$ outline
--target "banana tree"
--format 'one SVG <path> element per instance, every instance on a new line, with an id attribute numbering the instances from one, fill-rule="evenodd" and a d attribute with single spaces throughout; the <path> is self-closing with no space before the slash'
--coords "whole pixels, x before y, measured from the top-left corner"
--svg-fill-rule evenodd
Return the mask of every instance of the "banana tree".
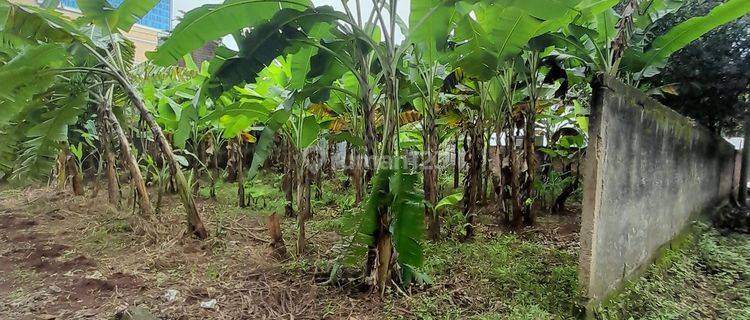
<path id="1" fill-rule="evenodd" d="M 97 122 L 96 120 L 97 129 L 99 133 L 100 151 L 105 167 L 105 177 L 107 182 L 108 198 L 109 203 L 115 206 L 120 206 L 120 193 L 119 182 L 117 179 L 115 154 L 113 153 L 110 137 L 112 131 L 110 123 L 106 120 L 109 116 L 108 112 L 109 108 L 107 107 L 99 107 L 97 110 Z M 104 106 L 105 101 L 100 101 L 100 106 Z"/>
<path id="2" fill-rule="evenodd" d="M 180 24 L 175 29 L 173 37 L 165 42 L 152 57 L 156 63 L 172 64 L 183 54 L 200 46 L 205 42 L 250 27 L 250 32 L 240 35 L 239 52 L 225 55 L 224 63 L 213 70 L 212 79 L 207 86 L 208 93 L 219 94 L 237 84 L 253 81 L 259 71 L 270 64 L 274 59 L 287 53 L 298 53 L 298 57 L 312 56 L 317 51 L 333 51 L 322 44 L 321 39 L 331 38 L 333 25 L 343 24 L 344 35 L 354 36 L 365 47 L 376 52 L 374 56 L 384 71 L 380 82 L 387 83 L 384 118 L 386 140 L 381 147 L 381 154 L 389 156 L 394 154 L 393 132 L 397 127 L 394 119 L 398 108 L 396 69 L 395 19 L 387 26 L 380 13 L 373 12 L 370 22 L 378 21 L 384 36 L 386 49 L 375 43 L 370 34 L 361 28 L 352 15 L 337 12 L 328 7 L 313 8 L 309 2 L 299 1 L 229 1 L 219 5 L 205 6 L 188 13 Z M 373 271 L 378 288 L 385 290 L 393 265 L 393 244 L 390 233 L 392 220 L 388 210 L 394 204 L 390 200 L 371 207 L 367 214 L 379 222 L 376 230 L 368 229 L 367 233 L 373 235 L 367 271 Z M 388 192 L 388 181 L 393 175 L 395 183 L 406 176 L 400 172 L 384 169 L 376 193 Z M 362 75 L 356 65 L 342 59 L 346 66 L 357 75 Z M 399 256 L 401 261 L 410 257 L 405 250 Z M 364 89 L 372 90 L 368 74 L 366 80 L 367 85 Z M 397 182 L 398 187 L 393 190 L 404 191 Z M 395 2 L 390 10 L 395 14 Z M 358 66 L 370 66 L 370 61 Z M 396 242 L 397 250 L 403 243 Z M 420 259 L 412 265 L 422 264 Z M 379 10 L 385 4 L 378 4 Z M 369 25 L 363 22 L 362 26 Z"/>
<path id="3" fill-rule="evenodd" d="M 215 128 L 214 149 L 222 146 L 222 139 L 227 141 L 227 171 L 233 171 L 234 180 L 237 184 L 238 196 L 238 207 L 245 207 L 246 203 L 245 183 L 254 177 L 254 173 L 247 174 L 248 169 L 244 167 L 248 160 L 244 158 L 244 145 L 249 144 L 254 144 L 258 142 L 256 135 L 252 133 L 254 127 L 267 121 L 277 105 L 267 102 L 273 99 L 266 97 L 250 88 L 243 88 L 237 87 L 219 97 L 214 103 L 211 110 L 199 120 L 199 122 L 209 124 Z M 250 167 L 250 171 L 258 169 Z M 217 149 L 211 152 L 218 153 Z M 257 157 L 253 157 L 254 162 Z"/>
<path id="4" fill-rule="evenodd" d="M 146 185 L 136 158 L 135 154 L 131 149 L 129 140 L 118 119 L 113 110 L 114 92 L 114 86 L 110 85 L 104 92 L 101 91 L 92 95 L 96 98 L 97 109 L 100 125 L 106 133 L 113 134 L 120 143 L 120 149 L 124 162 L 130 173 L 136 193 L 138 203 L 142 211 L 146 214 L 154 212 L 151 204 L 149 195 L 146 189 Z M 114 159 L 108 159 L 108 167 L 114 167 L 115 163 Z M 108 185 L 113 187 L 116 182 L 108 181 Z M 108 138 L 101 141 L 108 141 Z"/>
<path id="5" fill-rule="evenodd" d="M 382 35 L 380 29 L 371 22 L 364 22 L 357 18 L 356 25 L 351 32 L 337 33 L 334 41 L 323 42 L 324 50 L 318 50 L 318 54 L 311 59 L 317 67 L 312 69 L 308 75 L 312 79 L 316 79 L 305 89 L 311 91 L 313 101 L 324 101 L 331 93 L 340 96 L 344 93 L 351 102 L 351 110 L 360 113 L 361 135 L 362 141 L 361 152 L 355 152 L 353 175 L 360 178 L 355 179 L 355 185 L 359 190 L 363 189 L 362 183 L 368 184 L 376 168 L 375 163 L 379 153 L 378 147 L 380 142 L 376 133 L 377 129 L 376 119 L 379 112 L 381 89 L 372 68 L 377 66 L 375 53 L 372 49 L 372 44 L 381 42 Z M 341 101 L 341 97 L 332 97 L 336 101 Z M 363 41 L 362 37 L 369 39 L 370 43 Z"/>
<path id="6" fill-rule="evenodd" d="M 181 168 L 180 164 L 162 130 L 146 106 L 140 94 L 136 89 L 124 68 L 128 67 L 118 55 L 104 57 L 94 50 L 89 50 L 98 61 L 106 67 L 105 69 L 122 88 L 147 124 L 170 168 L 170 173 L 174 178 L 179 195 L 187 214 L 187 224 L 189 233 L 193 234 L 202 240 L 208 236 L 195 204 L 188 182 Z M 135 22 L 153 8 L 158 1 L 154 0 L 144 1 L 126 1 L 116 9 L 104 0 L 78 1 L 83 14 L 81 21 L 88 21 L 112 39 L 122 31 L 128 31 Z"/>
<path id="7" fill-rule="evenodd" d="M 170 146 L 158 124 L 145 106 L 140 94 L 133 84 L 127 71 L 129 66 L 123 56 L 117 41 L 122 38 L 119 32 L 129 30 L 137 19 L 149 11 L 158 1 L 126 1 L 117 8 L 112 8 L 107 1 L 78 1 L 84 17 L 72 21 L 50 10 L 14 5 L 3 1 L 0 5 L 4 23 L 2 31 L 5 37 L 34 39 L 44 43 L 66 45 L 76 52 L 84 55 L 94 66 L 82 66 L 76 65 L 66 68 L 48 70 L 52 75 L 59 74 L 96 74 L 109 81 L 116 83 L 127 95 L 129 100 L 149 126 L 170 166 L 171 172 L 176 179 L 181 199 L 187 213 L 188 231 L 200 238 L 207 238 L 207 233 L 195 205 L 184 175 Z M 34 26 L 37 30 L 29 30 L 22 25 L 29 25 L 29 21 L 35 21 Z M 147 197 L 145 193 L 139 196 L 142 200 Z M 142 209 L 147 210 L 145 205 Z"/>
<path id="8" fill-rule="evenodd" d="M 298 256 L 304 254 L 307 245 L 306 230 L 306 222 L 312 217 L 311 192 L 311 186 L 315 177 L 321 174 L 322 166 L 317 148 L 323 128 L 321 124 L 327 114 L 321 110 L 322 105 L 312 103 L 296 93 L 303 88 L 306 75 L 310 68 L 309 61 L 311 53 L 301 50 L 293 54 L 278 58 L 261 72 L 253 87 L 256 92 L 278 107 L 270 113 L 261 139 L 270 142 L 274 134 L 280 134 L 284 142 L 286 155 L 290 161 L 286 166 L 294 166 L 294 170 L 287 171 L 286 189 L 292 186 L 292 182 L 296 182 L 297 234 L 296 252 Z M 261 162 L 253 160 L 253 174 L 257 171 Z M 266 148 L 257 150 L 265 153 L 269 152 L 267 144 Z M 287 201 L 291 201 L 293 197 L 288 197 Z"/>
<path id="9" fill-rule="evenodd" d="M 305 222 L 312 217 L 311 194 L 311 186 L 313 177 L 320 174 L 321 164 L 313 154 L 312 145 L 317 143 L 321 129 L 319 122 L 315 115 L 309 113 L 305 110 L 307 106 L 302 101 L 291 113 L 288 124 L 285 128 L 286 135 L 290 141 L 293 141 L 294 149 L 298 156 L 297 177 L 296 175 L 297 189 L 297 219 L 298 223 L 297 250 L 298 255 L 303 254 L 307 243 Z"/>
<path id="10" fill-rule="evenodd" d="M 202 172 L 207 171 L 207 154 L 202 147 L 207 142 L 214 124 L 200 120 L 213 110 L 214 102 L 209 99 L 201 98 L 201 86 L 208 76 L 208 62 L 204 62 L 199 68 L 193 61 L 190 55 L 186 55 L 183 59 L 187 67 L 182 68 L 166 68 L 151 66 L 141 68 L 137 74 L 137 82 L 142 91 L 147 109 L 154 115 L 156 120 L 163 129 L 170 141 L 175 147 L 176 157 L 184 168 L 187 163 L 192 170 L 190 181 L 192 186 L 193 194 L 197 195 L 200 184 L 199 180 Z"/>
<path id="11" fill-rule="evenodd" d="M 583 66 L 587 68 L 588 76 L 598 73 L 607 73 L 635 81 L 656 75 L 669 56 L 715 28 L 744 16 L 750 12 L 750 4 L 741 0 L 730 0 L 716 7 L 705 16 L 692 18 L 673 27 L 662 35 L 655 35 L 653 28 L 658 20 L 677 10 L 685 3 L 681 0 L 627 1 L 618 15 L 615 8 L 619 1 L 611 0 L 598 1 L 586 0 L 579 5 L 580 13 L 566 26 L 557 31 L 539 35 L 534 41 L 553 47 L 567 58 L 572 66 Z"/>
<path id="12" fill-rule="evenodd" d="M 301 100 L 293 94 L 300 86 L 297 81 L 301 77 L 303 81 L 306 73 L 300 63 L 310 62 L 300 59 L 298 54 L 277 57 L 257 73 L 255 79 L 243 87 L 236 86 L 220 95 L 213 111 L 201 120 L 216 122 L 232 146 L 232 141 L 240 141 L 245 137 L 252 137 L 254 143 L 257 139 L 248 135 L 247 131 L 254 127 L 262 129 L 256 146 L 252 163 L 245 176 L 242 157 L 236 154 L 240 200 L 242 203 L 243 185 L 255 177 L 260 167 L 268 157 L 276 135 L 281 135 L 287 162 L 284 180 L 282 184 L 288 203 L 286 207 L 288 212 L 292 207 L 293 189 L 297 189 L 298 229 L 297 253 L 302 254 L 306 245 L 305 222 L 311 216 L 310 187 L 312 177 L 318 174 L 317 170 L 319 163 L 315 163 L 310 147 L 316 142 L 321 128 L 314 114 L 310 113 L 311 105 L 308 100 Z M 254 42 L 255 35 L 247 35 L 247 41 Z M 293 181 L 297 182 L 296 188 L 292 188 Z"/>
<path id="13" fill-rule="evenodd" d="M 425 211 L 425 216 L 428 226 L 428 239 L 437 240 L 440 235 L 440 217 L 436 209 L 439 196 L 438 182 L 439 134 L 436 121 L 438 114 L 439 95 L 445 79 L 448 75 L 448 67 L 445 62 L 441 63 L 441 58 L 447 57 L 445 44 L 448 39 L 437 40 L 433 34 L 420 34 L 420 30 L 415 30 L 414 42 L 421 42 L 413 45 L 413 49 L 407 59 L 409 66 L 409 78 L 418 93 L 419 98 L 412 101 L 423 116 L 421 126 L 424 158 L 423 163 L 423 189 L 426 202 Z M 422 14 L 416 7 L 409 20 L 419 21 Z M 434 23 L 441 23 L 445 21 L 437 21 Z"/>
<path id="14" fill-rule="evenodd" d="M 355 190 L 355 205 L 359 205 L 363 201 L 366 190 L 367 168 L 369 161 L 364 161 L 368 153 L 368 148 L 365 144 L 364 138 L 369 127 L 377 127 L 374 123 L 366 126 L 367 118 L 363 105 L 361 93 L 360 84 L 353 72 L 349 71 L 344 73 L 341 77 L 330 84 L 329 98 L 324 103 L 316 105 L 325 107 L 318 114 L 327 124 L 327 132 L 329 147 L 329 162 L 332 158 L 331 149 L 337 143 L 345 142 L 347 151 L 345 165 L 345 171 L 349 178 L 348 185 L 353 185 Z M 302 95 L 314 90 L 319 92 L 320 88 L 316 85 L 311 85 L 301 91 Z M 375 94 L 380 91 L 375 88 Z"/>
<path id="15" fill-rule="evenodd" d="M 472 159 L 465 183 L 464 210 L 467 217 L 467 237 L 470 237 L 472 213 L 476 208 L 476 203 L 482 196 L 481 180 L 474 178 L 481 173 L 483 145 L 488 141 L 486 137 L 492 128 L 504 127 L 503 121 L 511 118 L 508 109 L 504 112 L 493 112 L 500 107 L 499 100 L 492 101 L 490 97 L 492 92 L 503 92 L 497 88 L 500 81 L 494 81 L 505 69 L 526 64 L 513 62 L 518 60 L 532 38 L 560 29 L 575 18 L 582 5 L 580 0 L 563 0 L 543 3 L 538 1 L 498 3 L 491 1 L 480 1 L 460 6 L 458 11 L 465 14 L 455 21 L 455 28 L 451 40 L 457 44 L 452 52 L 456 66 L 460 67 L 465 77 L 465 86 L 477 94 L 478 101 L 469 105 L 475 105 L 477 110 L 468 134 L 475 147 L 467 146 L 467 159 Z M 534 148 L 533 141 L 537 98 L 533 90 L 528 90 L 527 95 L 529 102 L 524 116 L 525 130 L 525 165 L 527 174 L 534 172 Z M 538 64 L 538 56 L 530 54 L 529 62 L 532 67 Z M 483 129 L 485 115 L 492 120 L 486 133 Z M 517 166 L 512 175 L 517 176 L 521 175 L 521 167 Z M 513 145 L 506 145 L 510 152 L 514 151 Z M 533 72 L 529 76 L 535 77 L 537 73 Z M 529 223 L 533 223 L 529 212 Z"/>
<path id="16" fill-rule="evenodd" d="M 67 140 L 68 127 L 75 123 L 85 108 L 86 96 L 76 87 L 83 87 L 81 77 L 72 78 L 71 85 L 60 83 L 58 78 L 51 70 L 65 66 L 69 62 L 63 58 L 67 52 L 65 46 L 57 44 L 49 44 L 34 46 L 17 42 L 13 45 L 7 47 L 10 58 L 0 66 L 0 78 L 4 84 L 0 98 L 0 105 L 4 111 L 0 117 L 0 131 L 3 135 L 2 152 L 2 167 L 5 176 L 12 178 L 21 178 L 29 175 L 38 177 L 40 173 L 47 172 L 60 150 L 68 153 Z M 7 27 L 3 26 L 2 32 L 5 38 Z M 64 172 L 61 167 L 58 172 Z"/>

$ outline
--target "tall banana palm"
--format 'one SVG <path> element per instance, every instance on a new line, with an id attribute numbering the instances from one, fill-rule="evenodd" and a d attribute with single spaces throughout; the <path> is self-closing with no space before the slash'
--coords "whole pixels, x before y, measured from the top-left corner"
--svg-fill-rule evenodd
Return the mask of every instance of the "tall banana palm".
<path id="1" fill-rule="evenodd" d="M 186 179 L 173 152 L 160 127 L 146 107 L 139 92 L 133 84 L 128 73 L 128 66 L 122 54 L 118 40 L 123 38 L 119 32 L 129 30 L 136 21 L 150 10 L 159 1 L 125 1 L 118 9 L 112 8 L 105 0 L 82 0 L 78 2 L 84 16 L 76 21 L 72 21 L 48 9 L 15 5 L 3 0 L 0 4 L 0 11 L 3 15 L 5 23 L 1 30 L 4 38 L 23 39 L 44 43 L 48 46 L 57 46 L 83 56 L 81 61 L 88 61 L 92 64 L 74 64 L 64 68 L 44 68 L 45 72 L 52 78 L 62 74 L 95 74 L 106 80 L 97 86 L 114 83 L 126 94 L 131 103 L 148 125 L 170 167 L 171 173 L 175 178 L 181 199 L 187 213 L 188 229 L 190 233 L 202 239 L 208 236 L 196 207 Z M 148 199 L 144 192 L 139 199 Z M 148 207 L 145 203 L 141 207 L 148 212 Z M 32 26 L 37 30 L 29 30 L 28 26 Z M 64 53 L 56 57 L 65 57 Z"/>
<path id="2" fill-rule="evenodd" d="M 395 3 L 380 3 L 367 21 L 356 19 L 352 13 L 337 12 L 328 7 L 314 8 L 308 1 L 238 1 L 230 0 L 221 5 L 204 6 L 186 14 L 182 22 L 175 28 L 173 37 L 165 42 L 151 58 L 157 63 L 173 64 L 182 54 L 200 46 L 205 42 L 250 27 L 249 32 L 238 35 L 240 52 L 224 55 L 224 64 L 213 69 L 212 78 L 206 89 L 213 94 L 219 94 L 237 84 L 253 81 L 261 70 L 279 56 L 290 53 L 301 59 L 297 65 L 303 74 L 309 74 L 311 58 L 321 52 L 332 53 L 332 60 L 357 76 L 360 83 L 360 99 L 367 104 L 372 98 L 373 89 L 378 82 L 385 87 L 382 102 L 384 118 L 384 138 L 379 154 L 383 156 L 399 156 L 394 132 L 398 130 L 398 78 L 396 74 L 396 65 L 403 53 L 395 42 L 396 23 L 395 18 Z M 381 161 L 378 177 L 373 183 L 373 194 L 384 196 L 371 196 L 366 215 L 374 223 L 363 224 L 362 232 L 373 239 L 364 243 L 370 247 L 367 271 L 373 274 L 374 283 L 381 291 L 387 287 L 394 264 L 393 248 L 400 252 L 398 259 L 409 278 L 411 267 L 421 265 L 421 251 L 418 247 L 419 234 L 412 236 L 402 232 L 405 223 L 400 218 L 413 215 L 406 207 L 412 204 L 419 209 L 421 201 L 411 191 L 416 180 L 401 172 L 399 162 L 395 160 L 393 169 Z M 372 55 L 358 55 L 360 62 L 330 49 L 338 41 L 346 41 L 347 38 L 357 41 L 362 51 L 371 51 Z M 364 112 L 373 115 L 365 118 L 366 128 L 365 139 L 374 138 L 374 112 L 370 109 Z M 385 39 L 382 43 L 372 37 L 373 25 L 378 25 Z M 375 60 L 382 70 L 375 75 L 368 70 Z M 387 23 L 383 17 L 385 11 L 391 11 L 392 21 Z M 326 75 L 331 82 L 342 77 Z M 304 79 L 298 84 L 302 87 L 310 84 Z M 391 231 L 404 237 L 391 238 Z M 418 250 L 412 253 L 415 243 Z M 422 223 L 414 225 L 419 230 Z"/>

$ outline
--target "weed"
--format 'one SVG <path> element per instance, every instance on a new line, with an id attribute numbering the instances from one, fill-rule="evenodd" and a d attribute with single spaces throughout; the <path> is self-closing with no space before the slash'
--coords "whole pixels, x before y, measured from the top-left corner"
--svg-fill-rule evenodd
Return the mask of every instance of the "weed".
<path id="1" fill-rule="evenodd" d="M 23 298 L 25 294 L 25 292 L 24 290 L 19 288 L 15 290 L 8 295 L 8 300 L 11 301 L 15 301 L 19 300 Z"/>
<path id="2" fill-rule="evenodd" d="M 463 286 L 470 287 L 473 295 L 481 295 L 487 305 L 503 304 L 497 310 L 504 315 L 496 317 L 493 313 L 482 314 L 479 319 L 506 318 L 515 311 L 510 306 L 526 304 L 530 301 L 536 302 L 535 308 L 540 312 L 528 314 L 532 319 L 541 314 L 555 314 L 559 317 L 573 317 L 579 315 L 582 311 L 579 305 L 579 296 L 577 286 L 577 262 L 575 257 L 561 251 L 546 248 L 538 244 L 520 241 L 514 235 L 505 235 L 486 242 L 462 243 L 448 241 L 426 246 L 429 258 L 424 269 L 439 282 L 461 281 Z M 519 308 L 532 312 L 535 309 Z"/>
<path id="3" fill-rule="evenodd" d="M 205 276 L 207 280 L 211 281 L 215 281 L 219 279 L 221 274 L 221 270 L 220 269 L 217 265 L 213 264 L 209 264 L 205 269 Z"/>
<path id="4" fill-rule="evenodd" d="M 573 182 L 574 178 L 573 176 L 568 176 L 555 170 L 550 170 L 548 177 L 542 177 L 534 182 L 534 188 L 537 192 L 536 198 L 540 201 L 543 208 L 550 208 L 556 199 L 562 192 L 564 188 Z"/>
<path id="5" fill-rule="evenodd" d="M 88 246 L 98 252 L 103 252 L 109 250 L 118 249 L 127 245 L 126 237 L 127 239 L 129 237 L 132 230 L 129 224 L 123 220 L 114 220 L 113 222 L 107 223 L 93 229 L 86 236 L 84 240 L 84 245 Z"/>

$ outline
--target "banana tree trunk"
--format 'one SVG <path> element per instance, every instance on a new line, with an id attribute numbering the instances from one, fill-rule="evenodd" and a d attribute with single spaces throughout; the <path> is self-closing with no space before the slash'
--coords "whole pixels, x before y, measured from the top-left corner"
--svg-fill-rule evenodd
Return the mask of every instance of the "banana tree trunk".
<path id="1" fill-rule="evenodd" d="M 527 111 L 525 133 L 524 138 L 524 151 L 527 169 L 527 178 L 525 186 L 526 188 L 525 192 L 528 199 L 533 199 L 534 195 L 534 183 L 536 172 L 535 137 L 535 120 L 536 107 L 535 103 L 531 102 Z M 528 226 L 533 226 L 536 219 L 535 212 L 532 207 L 531 200 L 525 203 L 524 214 L 524 223 Z"/>
<path id="2" fill-rule="evenodd" d="M 80 165 L 78 161 L 72 160 L 67 160 L 67 168 L 68 174 L 71 178 L 72 182 L 72 186 L 75 196 L 80 196 L 84 195 L 84 190 L 82 178 Z"/>
<path id="3" fill-rule="evenodd" d="M 481 186 L 482 152 L 479 144 L 484 142 L 481 139 L 480 129 L 475 125 L 468 128 L 464 140 L 465 160 L 468 165 L 467 173 L 464 179 L 464 196 L 463 213 L 465 220 L 465 232 L 463 241 L 467 241 L 473 238 L 474 234 L 474 228 L 477 205 L 479 198 L 479 194 L 481 190 Z"/>
<path id="4" fill-rule="evenodd" d="M 459 164 L 459 138 L 460 134 L 458 131 L 455 136 L 454 147 L 454 155 L 453 178 L 453 188 L 454 190 L 459 188 L 460 184 L 460 179 L 459 175 L 460 171 Z"/>
<path id="5" fill-rule="evenodd" d="M 501 171 L 500 180 L 498 187 L 498 197 L 499 209 L 501 221 L 498 222 L 501 224 L 510 225 L 510 221 L 511 207 L 508 201 L 511 198 L 508 186 L 510 186 L 511 180 L 510 166 L 509 164 L 511 161 L 507 160 L 508 166 L 507 167 L 503 164 Z M 505 163 L 506 161 L 509 157 L 507 153 L 507 148 L 502 155 L 503 162 Z"/>
<path id="6" fill-rule="evenodd" d="M 245 208 L 247 204 L 246 201 L 244 183 L 244 163 L 242 146 L 243 144 L 243 139 L 241 136 L 234 139 L 233 142 L 232 153 L 233 151 L 233 158 L 235 162 L 237 177 L 237 183 L 238 205 L 241 208 Z"/>
<path id="7" fill-rule="evenodd" d="M 321 167 L 322 161 L 321 151 L 319 146 L 316 146 L 313 153 L 315 166 L 314 174 L 315 188 L 315 199 L 319 201 L 322 197 L 322 177 L 324 172 Z"/>
<path id="8" fill-rule="evenodd" d="M 364 181 L 365 185 L 369 183 L 375 171 L 376 140 L 374 112 L 373 89 L 366 80 L 370 75 L 370 64 L 363 55 L 360 61 L 361 70 L 359 79 L 360 95 L 364 120 L 364 135 L 363 139 L 364 143 L 364 153 L 363 157 L 364 163 Z"/>
<path id="9" fill-rule="evenodd" d="M 312 173 L 309 169 L 312 165 L 309 161 L 309 150 L 305 150 L 301 152 L 301 158 L 300 165 L 298 168 L 297 181 L 297 202 L 298 212 L 297 216 L 298 230 L 297 244 L 296 248 L 298 256 L 303 255 L 307 246 L 306 231 L 306 222 L 311 213 L 311 198 L 310 188 Z"/>
<path id="10" fill-rule="evenodd" d="M 486 202 L 488 199 L 488 186 L 490 182 L 490 177 L 492 177 L 491 165 L 490 167 L 492 157 L 491 150 L 490 141 L 493 131 L 490 126 L 484 134 L 483 132 L 484 154 L 484 170 L 481 193 L 481 200 Z"/>
<path id="11" fill-rule="evenodd" d="M 207 163 L 210 167 L 211 172 L 210 177 L 210 198 L 216 200 L 216 180 L 217 182 L 219 172 L 218 167 L 218 146 L 215 145 L 215 138 L 211 132 L 209 132 L 206 138 L 206 150 L 205 152 L 208 157 L 208 163 Z"/>
<path id="12" fill-rule="evenodd" d="M 295 213 L 293 203 L 294 198 L 293 197 L 293 191 L 294 181 L 295 179 L 291 176 L 295 174 L 294 170 L 290 169 L 285 169 L 289 171 L 284 176 L 289 175 L 288 179 L 285 176 L 283 185 L 285 196 L 285 215 L 288 217 L 294 217 Z"/>
<path id="13" fill-rule="evenodd" d="M 282 188 L 285 195 L 285 215 L 288 217 L 294 217 L 295 215 L 293 203 L 294 198 L 293 197 L 295 183 L 296 165 L 296 161 L 291 144 L 287 139 L 283 139 L 281 143 L 282 145 L 282 159 L 284 159 L 284 175 L 282 179 Z"/>
<path id="14" fill-rule="evenodd" d="M 363 201 L 364 195 L 364 177 L 365 173 L 364 166 L 364 158 L 356 149 L 352 149 L 354 166 L 351 170 L 351 177 L 350 179 L 355 189 L 355 206 L 357 206 Z"/>
<path id="15" fill-rule="evenodd" d="M 521 173 L 518 154 L 515 144 L 515 134 L 514 126 L 511 121 L 511 124 L 508 135 L 508 147 L 510 174 L 510 192 L 512 216 L 511 226 L 517 231 L 522 230 L 522 222 L 523 214 L 522 210 L 521 193 L 520 177 Z"/>
<path id="16" fill-rule="evenodd" d="M 108 103 L 101 104 L 103 119 L 104 123 L 110 125 L 112 130 L 118 137 L 122 154 L 122 159 L 129 170 L 132 182 L 137 192 L 138 204 L 144 214 L 149 215 L 153 214 L 154 210 L 149 199 L 149 195 L 141 172 L 134 155 L 131 150 L 129 141 Z"/>
<path id="17" fill-rule="evenodd" d="M 322 187 L 323 189 L 322 183 L 322 179 L 323 173 L 324 172 L 320 171 L 315 175 L 315 186 L 316 184 L 315 193 L 315 199 L 317 200 L 321 200 L 322 198 Z"/>
<path id="18" fill-rule="evenodd" d="M 369 249 L 366 268 L 373 271 L 374 289 L 378 290 L 382 298 L 392 279 L 397 256 L 394 252 L 391 230 L 392 220 L 392 204 L 386 201 L 378 204 L 376 211 L 377 229 L 374 240 L 374 246 Z M 403 170 L 401 162 L 401 153 L 398 137 L 398 121 L 400 104 L 398 92 L 399 84 L 395 69 L 389 67 L 386 73 L 385 96 L 384 121 L 382 134 L 383 138 L 381 148 L 381 152 L 377 155 L 383 157 L 381 162 L 383 166 L 377 168 L 381 170 L 389 167 L 393 168 L 392 164 L 387 164 L 388 159 L 395 160 L 395 173 L 400 175 L 400 170 Z M 377 187 L 371 190 L 382 190 L 383 181 L 376 181 Z M 391 37 L 390 42 L 391 48 L 395 48 L 395 40 Z M 386 194 L 390 193 L 389 186 L 385 186 Z M 395 5 L 392 4 L 391 10 L 395 10 Z M 371 158 L 369 162 L 375 160 Z M 374 261 L 374 265 L 369 264 Z"/>
<path id="19" fill-rule="evenodd" d="M 215 200 L 216 198 L 216 182 L 218 181 L 219 177 L 219 173 L 220 173 L 218 165 L 218 154 L 213 154 L 212 156 L 211 154 L 212 170 L 211 186 L 210 191 L 210 197 Z"/>
<path id="20" fill-rule="evenodd" d="M 143 102 L 136 94 L 132 87 L 127 87 L 131 100 L 140 112 L 142 117 L 149 126 L 155 139 L 157 142 L 162 153 L 170 168 L 171 174 L 174 177 L 176 186 L 182 203 L 187 213 L 187 223 L 188 231 L 200 239 L 204 239 L 208 237 L 208 232 L 207 232 L 197 209 L 188 183 L 172 150 L 171 146 L 167 141 L 163 132 L 149 111 L 148 111 Z"/>
<path id="21" fill-rule="evenodd" d="M 91 155 L 89 158 L 89 165 L 91 169 L 96 168 L 96 171 L 93 176 L 93 179 L 91 179 L 91 189 L 92 191 L 90 197 L 93 198 L 97 198 L 100 190 L 100 180 L 102 172 L 102 164 L 101 153 L 97 159 Z"/>
<path id="22" fill-rule="evenodd" d="M 378 290 L 381 295 L 383 294 L 390 278 L 390 269 L 393 262 L 393 254 L 391 238 L 389 227 L 390 221 L 388 204 L 384 203 L 380 203 L 375 210 L 375 220 L 379 226 L 375 229 L 373 244 L 368 247 L 364 276 L 373 281 L 372 285 L 374 290 Z M 373 185 L 371 197 L 380 197 L 389 193 L 389 187 L 388 178 L 384 181 L 380 181 L 380 176 L 376 176 Z"/>
<path id="23" fill-rule="evenodd" d="M 379 223 L 378 232 L 378 236 L 376 240 L 376 258 L 377 262 L 376 277 L 376 288 L 379 288 L 381 296 L 384 295 L 388 282 L 391 278 L 391 269 L 393 264 L 395 263 L 393 253 L 393 245 L 391 239 L 391 234 L 387 227 L 390 226 L 390 220 L 386 211 L 382 211 L 378 218 Z"/>
<path id="24" fill-rule="evenodd" d="M 351 164 L 352 148 L 350 143 L 346 142 L 345 151 L 345 158 L 344 162 L 345 170 L 348 176 L 349 172 Z"/>
<path id="25" fill-rule="evenodd" d="M 327 145 L 326 163 L 325 168 L 325 172 L 329 179 L 333 178 L 334 176 L 334 159 L 336 148 L 336 144 L 332 137 L 329 137 Z"/>
<path id="26" fill-rule="evenodd" d="M 435 122 L 431 112 L 427 112 L 425 120 L 425 127 L 423 131 L 424 150 L 426 151 L 426 156 L 423 164 L 424 184 L 424 188 L 425 199 L 429 205 L 425 206 L 425 215 L 428 227 L 427 234 L 429 239 L 434 241 L 440 239 L 440 218 L 439 213 L 434 209 L 438 202 L 438 184 L 437 179 L 438 147 Z"/>
<path id="27" fill-rule="evenodd" d="M 237 167 L 238 163 L 237 154 L 235 150 L 236 148 L 236 144 L 233 140 L 229 139 L 227 142 L 227 160 L 225 170 L 227 174 L 226 182 L 233 183 L 237 181 Z"/>
<path id="28" fill-rule="evenodd" d="M 63 144 L 61 149 L 57 156 L 55 170 L 57 174 L 56 177 L 56 192 L 63 192 L 66 186 L 68 177 L 67 171 L 68 153 L 68 148 L 67 144 Z"/>
<path id="29" fill-rule="evenodd" d="M 508 221 L 507 214 L 507 210 L 505 204 L 506 195 L 505 192 L 505 185 L 507 181 L 505 173 L 504 160 L 506 156 L 505 151 L 508 148 L 503 148 L 501 140 L 503 125 L 499 123 L 495 125 L 496 150 L 498 162 L 496 165 L 498 171 L 496 175 L 497 179 L 493 181 L 493 188 L 495 196 L 496 208 L 499 223 Z"/>

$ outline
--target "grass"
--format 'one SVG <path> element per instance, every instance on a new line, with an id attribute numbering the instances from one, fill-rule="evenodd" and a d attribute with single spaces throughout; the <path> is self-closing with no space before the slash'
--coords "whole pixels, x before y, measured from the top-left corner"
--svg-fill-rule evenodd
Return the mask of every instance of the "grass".
<path id="1" fill-rule="evenodd" d="M 534 243 L 519 240 L 513 235 L 504 235 L 493 239 L 483 239 L 470 243 L 462 243 L 451 241 L 427 244 L 426 250 L 427 262 L 424 270 L 434 278 L 435 284 L 460 291 L 465 296 L 419 296 L 417 308 L 423 318 L 459 318 L 472 317 L 478 319 L 506 319 L 573 318 L 581 314 L 577 284 L 577 258 L 564 252 L 544 247 Z M 442 301 L 457 299 L 465 299 L 469 308 L 460 307 L 461 303 L 448 313 L 444 313 Z"/>
<path id="2" fill-rule="evenodd" d="M 114 250 L 119 250 L 130 245 L 131 241 L 133 237 L 132 232 L 133 230 L 128 221 L 121 219 L 114 219 L 105 221 L 94 227 L 87 229 L 83 234 L 83 243 L 86 250 L 96 252 L 102 252 Z"/>
<path id="3" fill-rule="evenodd" d="M 644 276 L 636 282 L 628 284 L 621 294 L 599 311 L 601 318 L 610 319 L 735 319 L 750 319 L 750 251 L 750 236 L 738 234 L 723 234 L 719 231 L 705 225 L 698 225 L 699 232 L 693 236 L 692 244 L 678 249 L 667 251 L 661 262 L 651 267 Z"/>

